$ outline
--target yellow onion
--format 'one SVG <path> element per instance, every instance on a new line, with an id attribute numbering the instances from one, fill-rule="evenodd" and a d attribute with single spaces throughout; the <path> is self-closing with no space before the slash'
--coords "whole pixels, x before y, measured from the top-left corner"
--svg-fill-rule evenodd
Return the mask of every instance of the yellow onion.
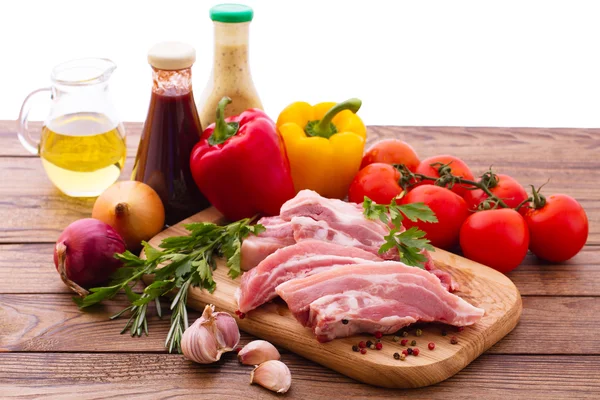
<path id="1" fill-rule="evenodd" d="M 115 229 L 124 240 L 129 250 L 134 251 L 140 249 L 142 241 L 147 241 L 160 232 L 164 228 L 165 214 L 164 207 L 158 195 L 150 186 L 138 181 L 124 181 L 115 183 L 111 186 L 97 198 L 92 211 L 92 217 L 106 223 Z"/>

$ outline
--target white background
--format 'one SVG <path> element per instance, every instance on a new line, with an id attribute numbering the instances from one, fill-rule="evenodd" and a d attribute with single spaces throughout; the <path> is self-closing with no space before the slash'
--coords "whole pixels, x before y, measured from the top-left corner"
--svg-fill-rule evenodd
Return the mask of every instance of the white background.
<path id="1" fill-rule="evenodd" d="M 284 1 L 247 1 L 256 11 L 251 28 L 251 63 L 254 80 L 267 112 L 274 118 L 291 101 L 339 101 L 356 96 L 364 100 L 360 114 L 367 124 L 426 125 L 600 127 L 600 3 L 593 1 L 448 1 L 348 1 L 306 0 Z M 210 71 L 212 55 L 212 25 L 207 10 L 219 1 L 192 0 L 188 1 L 84 1 L 10 1 L 1 1 L 0 47 L 1 61 L 0 119 L 16 119 L 22 100 L 31 90 L 48 85 L 52 66 L 68 59 L 90 56 L 111 58 L 119 65 L 112 80 L 113 98 L 124 121 L 144 121 L 147 110 L 151 83 L 150 69 L 146 60 L 146 51 L 156 42 L 166 40 L 184 40 L 195 46 L 198 58 L 193 70 L 196 98 L 200 95 Z M 44 119 L 44 111 L 34 114 Z"/>

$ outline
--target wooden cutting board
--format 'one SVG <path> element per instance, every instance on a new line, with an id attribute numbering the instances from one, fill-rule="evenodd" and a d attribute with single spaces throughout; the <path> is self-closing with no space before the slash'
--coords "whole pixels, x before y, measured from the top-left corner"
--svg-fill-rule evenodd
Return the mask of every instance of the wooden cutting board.
<path id="1" fill-rule="evenodd" d="M 442 381 L 454 375 L 510 332 L 517 325 L 522 309 L 520 293 L 510 279 L 493 269 L 445 251 L 439 249 L 431 254 L 438 268 L 448 271 L 459 284 L 461 289 L 455 293 L 477 307 L 485 309 L 485 315 L 478 323 L 459 332 L 454 327 L 425 323 L 421 327 L 423 335 L 417 338 L 414 328 L 408 330 L 407 340 L 416 340 L 420 352 L 419 356 L 408 356 L 405 361 L 393 359 L 393 354 L 407 348 L 392 340 L 393 336 L 385 336 L 382 340 L 383 350 L 370 350 L 364 355 L 352 351 L 352 346 L 362 340 L 376 340 L 370 334 L 338 339 L 322 344 L 316 340 L 311 330 L 300 325 L 288 310 L 284 302 L 279 299 L 253 310 L 243 319 L 236 320 L 241 330 L 280 346 L 359 381 L 373 385 L 394 388 L 411 388 L 431 385 Z M 213 294 L 198 288 L 190 289 L 188 305 L 200 311 L 209 303 L 216 306 L 217 311 L 226 311 L 234 316 L 237 309 L 233 294 L 240 284 L 240 278 L 233 280 L 227 276 L 227 268 L 221 259 L 213 274 L 217 287 Z M 156 247 L 165 237 L 185 235 L 189 232 L 182 225 L 193 222 L 213 222 L 218 224 L 225 222 L 221 214 L 213 208 L 209 208 L 158 234 L 149 242 Z M 435 350 L 428 350 L 428 342 L 435 342 Z M 459 339 L 457 344 L 450 344 L 452 335 Z M 447 330 L 447 336 L 442 336 L 442 330 Z"/>

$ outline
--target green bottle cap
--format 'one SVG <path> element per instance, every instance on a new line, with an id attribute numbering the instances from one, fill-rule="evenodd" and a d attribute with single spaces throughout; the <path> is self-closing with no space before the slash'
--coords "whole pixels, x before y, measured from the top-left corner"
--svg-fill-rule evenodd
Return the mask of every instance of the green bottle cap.
<path id="1" fill-rule="evenodd" d="M 240 4 L 231 4 L 220 4 L 215 6 L 210 9 L 210 17 L 212 21 L 228 23 L 236 23 L 247 22 L 252 21 L 253 15 L 253 10 L 248 6 Z"/>

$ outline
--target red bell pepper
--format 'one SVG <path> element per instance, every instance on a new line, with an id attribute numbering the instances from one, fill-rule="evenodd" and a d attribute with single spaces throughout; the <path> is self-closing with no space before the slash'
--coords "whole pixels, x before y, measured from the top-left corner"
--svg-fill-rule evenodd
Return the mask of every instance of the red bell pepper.
<path id="1" fill-rule="evenodd" d="M 224 109 L 232 100 L 225 96 L 219 103 L 216 122 L 207 127 L 191 153 L 190 166 L 193 177 L 198 187 L 211 204 L 227 218 L 234 221 L 259 214 L 266 215 L 279 215 L 281 204 L 293 197 L 295 193 L 288 160 L 282 140 L 277 131 L 274 122 L 260 109 L 249 109 L 236 116 L 224 118 Z"/>

